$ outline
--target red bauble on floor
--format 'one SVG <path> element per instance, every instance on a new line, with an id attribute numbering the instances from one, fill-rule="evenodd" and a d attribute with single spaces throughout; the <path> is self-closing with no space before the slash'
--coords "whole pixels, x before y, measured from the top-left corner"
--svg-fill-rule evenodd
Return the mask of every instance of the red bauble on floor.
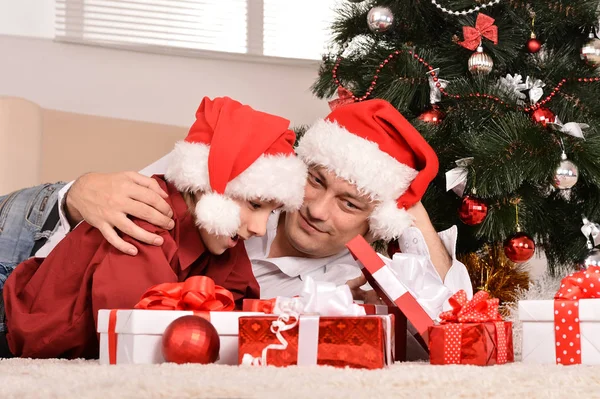
<path id="1" fill-rule="evenodd" d="M 468 225 L 472 226 L 477 225 L 483 222 L 487 215 L 488 210 L 488 206 L 483 200 L 476 197 L 467 195 L 463 199 L 459 211 L 459 216 L 462 222 Z"/>
<path id="2" fill-rule="evenodd" d="M 524 232 L 517 232 L 517 233 L 507 238 L 504 243 L 504 250 L 505 254 L 512 262 L 521 263 L 531 259 L 535 251 L 535 244 L 532 238 Z"/>
<path id="3" fill-rule="evenodd" d="M 214 326 L 207 320 L 201 317 L 189 315 L 181 317 L 172 322 L 167 328 L 163 334 L 162 347 L 162 352 L 166 361 L 180 364 L 187 363 L 194 363 L 207 364 L 214 363 L 218 358 L 220 347 L 220 340 L 217 332 Z"/>

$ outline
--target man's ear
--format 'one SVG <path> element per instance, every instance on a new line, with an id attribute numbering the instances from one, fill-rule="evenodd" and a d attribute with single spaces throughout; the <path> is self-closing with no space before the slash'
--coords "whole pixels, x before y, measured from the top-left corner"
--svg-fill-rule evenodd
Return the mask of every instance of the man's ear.
<path id="1" fill-rule="evenodd" d="M 370 230 L 365 234 L 363 236 L 368 243 L 372 245 L 377 241 L 373 233 Z"/>

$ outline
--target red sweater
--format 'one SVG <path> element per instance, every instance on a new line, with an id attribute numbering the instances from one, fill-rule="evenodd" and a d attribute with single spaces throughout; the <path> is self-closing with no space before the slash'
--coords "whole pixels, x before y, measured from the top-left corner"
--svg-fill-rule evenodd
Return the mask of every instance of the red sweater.
<path id="1" fill-rule="evenodd" d="M 164 238 L 164 244 L 159 247 L 140 243 L 127 236 L 122 238 L 137 247 L 139 255 L 131 256 L 122 253 L 110 245 L 97 230 L 84 222 L 75 229 L 45 258 L 32 258 L 19 265 L 5 282 L 4 297 L 6 313 L 7 338 L 11 352 L 16 356 L 37 358 L 72 357 L 96 358 L 99 350 L 96 330 L 98 309 L 133 308 L 147 289 L 156 284 L 170 282 L 180 282 L 191 276 L 200 275 L 211 277 L 217 285 L 230 289 L 237 303 L 243 298 L 259 298 L 259 287 L 252 270 L 243 242 L 219 256 L 211 255 L 205 248 L 193 219 L 182 196 L 173 185 L 164 181 L 162 176 L 154 176 L 163 190 L 169 194 L 167 201 L 172 208 L 174 215 L 175 227 L 169 231 L 134 218 L 136 224 Z"/>

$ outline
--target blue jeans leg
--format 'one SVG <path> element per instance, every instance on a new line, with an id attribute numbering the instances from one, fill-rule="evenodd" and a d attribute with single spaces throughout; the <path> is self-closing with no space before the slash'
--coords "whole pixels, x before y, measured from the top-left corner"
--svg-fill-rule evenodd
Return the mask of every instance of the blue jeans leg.
<path id="1" fill-rule="evenodd" d="M 43 237 L 48 237 L 53 231 L 41 231 L 45 221 L 58 199 L 58 193 L 65 184 L 61 182 L 53 184 L 46 184 L 17 191 L 0 197 L 0 332 L 4 331 L 4 306 L 2 292 L 5 281 L 16 266 L 30 257 L 35 241 Z"/>

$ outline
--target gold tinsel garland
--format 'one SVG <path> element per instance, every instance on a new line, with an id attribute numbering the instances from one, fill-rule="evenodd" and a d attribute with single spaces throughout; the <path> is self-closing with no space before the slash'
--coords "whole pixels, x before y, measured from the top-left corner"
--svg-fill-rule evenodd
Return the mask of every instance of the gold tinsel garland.
<path id="1" fill-rule="evenodd" d="M 528 289 L 530 279 L 528 271 L 523 265 L 517 264 L 511 261 L 505 256 L 502 244 L 497 244 L 484 246 L 480 251 L 459 256 L 459 260 L 466 266 L 472 282 L 474 292 L 482 290 L 488 292 L 491 296 L 500 300 L 501 309 L 507 304 L 514 302 L 518 299 L 516 295 L 517 288 Z"/>

